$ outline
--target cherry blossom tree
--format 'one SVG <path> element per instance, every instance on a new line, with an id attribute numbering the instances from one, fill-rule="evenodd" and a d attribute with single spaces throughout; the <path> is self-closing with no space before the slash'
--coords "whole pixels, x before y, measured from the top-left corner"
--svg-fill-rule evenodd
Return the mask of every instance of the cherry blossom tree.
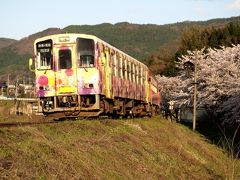
<path id="1" fill-rule="evenodd" d="M 223 47 L 220 49 L 206 49 L 190 51 L 184 56 L 180 58 L 177 67 L 181 70 L 178 76 L 169 78 L 158 75 L 156 77 L 161 87 L 162 99 L 173 100 L 179 106 L 187 106 L 192 105 L 194 84 L 194 69 L 185 66 L 188 62 L 196 66 L 197 90 L 197 103 L 198 107 L 205 107 L 210 112 L 214 114 L 225 123 L 233 123 L 240 120 L 240 69 L 239 71 L 240 63 L 240 45 L 234 45 L 231 47 Z"/>

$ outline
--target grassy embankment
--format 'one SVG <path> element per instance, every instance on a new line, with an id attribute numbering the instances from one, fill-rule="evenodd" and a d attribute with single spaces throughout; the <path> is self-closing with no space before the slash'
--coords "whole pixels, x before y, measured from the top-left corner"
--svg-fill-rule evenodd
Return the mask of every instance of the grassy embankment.
<path id="1" fill-rule="evenodd" d="M 89 120 L 67 121 L 58 124 L 5 128 L 0 128 L 0 179 L 14 179 L 18 178 L 25 179 L 70 179 L 68 178 L 83 179 L 239 179 L 240 175 L 240 161 L 232 159 L 222 150 L 214 145 L 211 145 L 205 138 L 198 134 L 179 124 L 169 122 L 158 117 L 150 119 L 108 120 Z"/>
<path id="2" fill-rule="evenodd" d="M 14 116 L 12 116 L 10 114 L 10 109 L 14 107 L 15 103 L 14 101 L 6 101 L 0 100 L 0 122 L 10 121 L 12 118 L 13 117 L 13 119 L 16 121 L 18 119 L 20 118 L 14 118 Z"/>

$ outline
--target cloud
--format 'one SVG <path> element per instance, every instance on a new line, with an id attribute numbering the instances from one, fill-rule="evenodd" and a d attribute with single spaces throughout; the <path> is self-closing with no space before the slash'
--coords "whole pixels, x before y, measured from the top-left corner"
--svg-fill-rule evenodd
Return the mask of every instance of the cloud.
<path id="1" fill-rule="evenodd" d="M 234 1 L 226 5 L 226 8 L 231 9 L 240 9 L 240 0 L 234 0 Z"/>

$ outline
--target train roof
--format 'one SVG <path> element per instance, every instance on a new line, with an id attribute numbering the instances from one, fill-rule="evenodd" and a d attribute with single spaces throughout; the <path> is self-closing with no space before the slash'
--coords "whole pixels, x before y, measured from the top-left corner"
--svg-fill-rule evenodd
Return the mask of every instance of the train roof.
<path id="1" fill-rule="evenodd" d="M 99 38 L 94 35 L 87 34 L 73 33 L 65 33 L 63 34 L 58 34 L 50 35 L 39 38 L 34 41 L 34 45 L 39 42 L 44 41 L 50 39 L 52 39 L 55 44 L 56 41 L 57 43 L 59 38 L 69 37 L 71 40 L 71 42 L 75 42 L 76 44 L 76 39 L 79 38 L 93 39 L 95 41 L 100 42 L 110 48 L 116 51 L 117 51 L 127 57 L 132 59 L 136 61 L 146 68 L 148 68 L 145 64 L 138 60 L 134 58 L 117 48 L 113 46 Z"/>
<path id="2" fill-rule="evenodd" d="M 53 39 L 53 41 L 57 41 L 57 38 L 63 37 L 67 37 L 67 36 L 73 39 L 75 39 L 79 37 L 89 39 L 100 39 L 96 37 L 97 36 L 87 34 L 73 33 L 63 33 L 61 34 L 55 34 L 42 37 L 35 40 L 34 44 L 36 44 L 36 43 L 50 39 Z"/>

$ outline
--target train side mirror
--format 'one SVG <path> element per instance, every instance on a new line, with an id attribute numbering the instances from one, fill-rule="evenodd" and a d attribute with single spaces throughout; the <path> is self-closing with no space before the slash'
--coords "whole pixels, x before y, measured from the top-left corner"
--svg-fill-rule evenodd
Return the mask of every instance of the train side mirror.
<path id="1" fill-rule="evenodd" d="M 33 64 L 33 59 L 31 57 L 29 60 L 29 70 L 33 72 L 36 71 L 32 68 Z"/>

